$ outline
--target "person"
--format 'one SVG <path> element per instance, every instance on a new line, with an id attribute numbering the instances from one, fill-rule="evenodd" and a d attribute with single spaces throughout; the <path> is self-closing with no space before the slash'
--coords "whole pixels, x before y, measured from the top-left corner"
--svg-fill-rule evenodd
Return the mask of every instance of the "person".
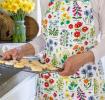
<path id="1" fill-rule="evenodd" d="M 20 47 L 12 49 L 4 53 L 3 56 L 4 59 L 19 59 L 27 55 L 34 55 L 42 52 L 45 63 L 50 63 L 54 66 L 61 67 L 65 68 L 62 72 L 44 73 L 39 74 L 38 82 L 37 87 L 36 99 L 41 100 L 104 100 L 105 98 L 105 84 L 104 73 L 102 64 L 100 60 L 105 54 L 105 49 L 104 45 L 105 39 L 105 16 L 104 12 L 105 6 L 105 0 L 48 0 L 42 0 L 41 2 L 42 16 L 42 31 L 41 35 L 35 38 L 30 42 Z M 99 34 L 102 36 L 100 38 L 101 42 L 97 41 L 98 36 Z"/>

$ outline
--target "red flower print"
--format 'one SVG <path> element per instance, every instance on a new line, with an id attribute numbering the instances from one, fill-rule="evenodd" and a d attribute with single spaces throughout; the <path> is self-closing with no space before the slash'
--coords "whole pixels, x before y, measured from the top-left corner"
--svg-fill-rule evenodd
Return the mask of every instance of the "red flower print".
<path id="1" fill-rule="evenodd" d="M 45 87 L 49 87 L 49 83 L 47 82 L 45 82 L 44 85 Z"/>
<path id="2" fill-rule="evenodd" d="M 50 6 L 54 5 L 53 4 L 53 2 L 51 2 L 47 5 Z"/>
<path id="3" fill-rule="evenodd" d="M 81 54 L 80 50 L 79 52 L 78 50 L 77 54 Z"/>
<path id="4" fill-rule="evenodd" d="M 82 22 L 77 22 L 78 27 L 81 27 L 82 26 Z"/>
<path id="5" fill-rule="evenodd" d="M 43 74 L 39 75 L 42 77 L 40 78 L 43 78 Z"/>
<path id="6" fill-rule="evenodd" d="M 46 79 L 50 78 L 49 77 L 49 75 L 44 75 L 43 77 Z"/>
<path id="7" fill-rule="evenodd" d="M 45 59 L 46 63 L 49 63 L 51 61 L 49 60 L 51 59 L 47 58 Z"/>
<path id="8" fill-rule="evenodd" d="M 86 41 L 83 43 L 86 45 L 88 45 L 88 42 Z"/>
<path id="9" fill-rule="evenodd" d="M 51 79 L 48 81 L 52 84 L 55 82 L 53 81 L 55 80 Z"/>
<path id="10" fill-rule="evenodd" d="M 88 27 L 83 27 L 82 30 L 84 32 L 86 32 L 88 29 Z"/>
<path id="11" fill-rule="evenodd" d="M 48 72 L 49 78 L 51 76 L 50 72 L 49 74 Z"/>
<path id="12" fill-rule="evenodd" d="M 78 38 L 79 36 L 80 38 L 80 32 L 78 31 L 77 30 L 74 34 L 74 36 Z"/>
<path id="13" fill-rule="evenodd" d="M 70 23 L 68 27 L 70 28 L 68 29 L 70 29 L 74 28 L 73 27 L 72 23 L 71 25 Z"/>
<path id="14" fill-rule="evenodd" d="M 56 97 L 57 95 L 58 94 L 54 92 L 53 96 Z"/>
<path id="15" fill-rule="evenodd" d="M 44 98 L 47 97 L 47 94 L 44 94 L 43 96 Z"/>
<path id="16" fill-rule="evenodd" d="M 78 49 L 79 45 L 75 45 L 73 48 L 73 50 Z"/>
<path id="17" fill-rule="evenodd" d="M 75 28 L 78 28 L 82 26 L 82 22 L 78 22 L 75 24 Z"/>
<path id="18" fill-rule="evenodd" d="M 49 19 L 53 17 L 52 16 L 50 13 L 48 16 Z"/>
<path id="19" fill-rule="evenodd" d="M 75 24 L 75 28 L 78 28 L 78 24 Z"/>

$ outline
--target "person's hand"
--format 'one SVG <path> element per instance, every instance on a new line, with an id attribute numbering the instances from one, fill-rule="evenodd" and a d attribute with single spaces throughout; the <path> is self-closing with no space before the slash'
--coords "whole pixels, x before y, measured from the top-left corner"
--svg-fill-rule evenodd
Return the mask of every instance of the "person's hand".
<path id="1" fill-rule="evenodd" d="M 13 59 L 17 59 L 18 60 L 22 58 L 23 56 L 20 48 L 16 48 L 9 50 L 5 52 L 4 52 L 2 56 L 3 56 L 3 59 L 8 60 Z"/>
<path id="2" fill-rule="evenodd" d="M 80 54 L 75 55 L 70 57 L 65 61 L 64 66 L 64 70 L 60 72 L 58 73 L 63 76 L 67 76 L 75 74 L 83 65 L 90 62 L 94 63 L 94 56 L 92 52 L 90 51 Z"/>

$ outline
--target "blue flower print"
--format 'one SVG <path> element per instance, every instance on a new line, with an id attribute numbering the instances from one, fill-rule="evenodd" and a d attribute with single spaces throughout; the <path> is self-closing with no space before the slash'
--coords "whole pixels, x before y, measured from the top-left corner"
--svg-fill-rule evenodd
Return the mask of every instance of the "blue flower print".
<path id="1" fill-rule="evenodd" d="M 87 99 L 90 100 L 95 100 L 94 96 L 91 96 Z"/>
<path id="2" fill-rule="evenodd" d="M 87 70 L 92 70 L 92 66 L 90 65 L 88 65 L 87 68 Z"/>
<path id="3" fill-rule="evenodd" d="M 53 40 L 50 39 L 49 42 L 49 44 L 53 44 Z"/>
<path id="4" fill-rule="evenodd" d="M 95 73 L 96 69 L 96 67 L 91 65 L 87 65 L 81 70 L 81 74 L 83 74 L 86 78 L 86 76 L 89 77 L 93 77 Z"/>
<path id="5" fill-rule="evenodd" d="M 53 47 L 51 45 L 50 50 L 51 51 L 53 51 Z"/>

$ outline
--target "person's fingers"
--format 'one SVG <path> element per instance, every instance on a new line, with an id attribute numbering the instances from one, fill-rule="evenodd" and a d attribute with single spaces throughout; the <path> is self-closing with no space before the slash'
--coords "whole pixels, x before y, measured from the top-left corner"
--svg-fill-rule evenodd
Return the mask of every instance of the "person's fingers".
<path id="1" fill-rule="evenodd" d="M 12 55 L 12 59 L 16 60 L 18 57 L 18 51 L 15 49 L 14 48 Z"/>
<path id="2" fill-rule="evenodd" d="M 70 74 L 69 70 L 70 71 L 69 69 L 70 67 L 68 63 L 65 63 L 64 66 L 64 70 L 58 73 L 62 76 L 69 76 Z"/>
<path id="3" fill-rule="evenodd" d="M 5 52 L 4 54 L 3 52 L 3 59 L 7 60 L 11 59 L 11 56 L 9 52 Z"/>

